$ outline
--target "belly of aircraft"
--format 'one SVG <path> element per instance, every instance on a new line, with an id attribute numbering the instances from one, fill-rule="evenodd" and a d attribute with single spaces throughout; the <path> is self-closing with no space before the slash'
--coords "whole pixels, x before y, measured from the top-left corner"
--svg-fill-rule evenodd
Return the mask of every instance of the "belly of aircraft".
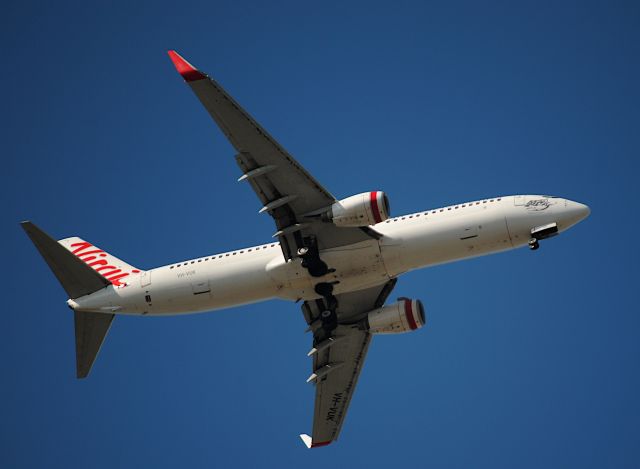
<path id="1" fill-rule="evenodd" d="M 332 271 L 323 277 L 312 277 L 302 265 L 300 259 L 295 259 L 288 262 L 275 260 L 268 265 L 267 271 L 281 287 L 278 295 L 280 298 L 311 300 L 319 297 L 314 288 L 319 283 L 331 283 L 334 288 L 334 294 L 363 289 L 386 282 L 390 278 L 383 263 L 378 241 L 373 240 L 321 251 L 320 257 Z"/>

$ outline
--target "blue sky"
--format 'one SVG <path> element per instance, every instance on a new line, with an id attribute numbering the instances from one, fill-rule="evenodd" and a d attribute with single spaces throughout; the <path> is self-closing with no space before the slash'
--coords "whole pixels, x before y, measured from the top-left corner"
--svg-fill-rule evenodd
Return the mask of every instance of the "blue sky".
<path id="1" fill-rule="evenodd" d="M 540 467 L 638 467 L 640 463 L 640 410 L 637 217 L 640 102 L 640 9 L 636 2 L 393 2 L 190 2 L 186 5 L 158 2 L 111 2 L 109 7 L 83 2 L 15 2 L 4 7 L 0 31 L 3 47 L 2 179 L 4 319 L 0 334 L 0 464 L 4 467 L 253 467 L 270 465 L 316 467 Z M 141 268 L 269 241 L 273 221 L 256 213 L 261 204 L 248 188 L 238 183 L 232 149 L 173 68 L 165 50 L 174 48 L 217 80 L 338 198 L 378 188 L 389 193 L 394 215 L 486 197 L 520 193 L 556 194 L 591 205 L 592 217 L 533 253 L 525 249 L 403 275 L 393 295 L 422 298 L 429 324 L 414 334 L 375 338 L 339 443 L 309 452 L 296 436 L 311 429 L 313 388 L 305 383 L 311 367 L 306 355 L 311 339 L 297 305 L 274 301 L 208 314 L 167 318 L 117 318 L 88 380 L 75 381 L 72 316 L 64 303 L 66 296 L 17 224 L 30 218 L 57 238 L 78 235 Z"/>

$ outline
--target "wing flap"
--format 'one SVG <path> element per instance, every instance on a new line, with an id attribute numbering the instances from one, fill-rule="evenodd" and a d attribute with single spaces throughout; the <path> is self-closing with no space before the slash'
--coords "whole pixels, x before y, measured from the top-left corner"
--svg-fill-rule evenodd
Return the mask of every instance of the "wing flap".
<path id="1" fill-rule="evenodd" d="M 336 199 L 325 189 L 277 142 L 214 80 L 195 68 L 174 51 L 168 52 L 176 67 L 216 123 L 239 154 L 247 155 L 252 161 L 245 161 L 244 173 L 262 166 L 276 166 L 269 176 L 276 186 L 289 189 L 285 195 L 298 195 L 298 200 L 292 204 L 301 214 L 332 204 Z"/>
<path id="2" fill-rule="evenodd" d="M 327 350 L 318 354 L 314 360 L 314 369 L 321 369 L 328 364 L 335 363 L 341 364 L 336 369 L 317 379 L 312 440 L 312 447 L 324 445 L 338 438 L 341 429 L 367 353 L 371 338 L 370 334 L 353 326 L 338 326 L 335 331 L 337 337 L 346 337 Z"/>
<path id="3" fill-rule="evenodd" d="M 363 290 L 336 295 L 337 305 L 336 312 L 339 325 L 332 330 L 327 330 L 321 323 L 321 312 L 326 309 L 322 300 L 308 301 L 304 303 L 302 309 L 305 319 L 314 333 L 314 344 L 309 354 L 313 359 L 313 369 L 310 381 L 315 382 L 316 387 L 312 436 L 300 435 L 308 447 L 326 446 L 338 438 L 357 384 L 372 338 L 371 334 L 359 328 L 358 323 L 366 313 L 384 304 L 396 283 L 397 279 L 391 279 L 386 283 Z"/>

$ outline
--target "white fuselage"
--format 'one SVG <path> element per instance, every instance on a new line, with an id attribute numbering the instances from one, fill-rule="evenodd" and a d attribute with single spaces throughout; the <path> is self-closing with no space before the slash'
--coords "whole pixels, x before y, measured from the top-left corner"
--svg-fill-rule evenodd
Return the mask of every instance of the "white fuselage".
<path id="1" fill-rule="evenodd" d="M 393 218 L 377 224 L 373 228 L 382 235 L 380 240 L 373 239 L 351 245 L 319 251 L 322 260 L 335 271 L 319 278 L 311 277 L 298 258 L 286 262 L 278 243 L 267 244 L 167 265 L 140 273 L 123 286 L 111 286 L 95 293 L 69 302 L 76 310 L 111 312 L 120 314 L 163 315 L 208 311 L 275 298 L 294 300 L 319 298 L 312 287 L 319 282 L 335 282 L 334 294 L 358 290 L 381 284 L 407 271 L 502 251 L 527 245 L 533 228 L 556 222 L 560 233 L 588 216 L 589 209 L 584 205 L 561 198 L 532 195 L 528 196 L 509 196 L 466 203 Z"/>

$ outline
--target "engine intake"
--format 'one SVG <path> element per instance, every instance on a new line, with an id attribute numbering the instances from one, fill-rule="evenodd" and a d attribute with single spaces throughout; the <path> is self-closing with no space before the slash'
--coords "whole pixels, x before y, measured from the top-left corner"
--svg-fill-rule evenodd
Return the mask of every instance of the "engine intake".
<path id="1" fill-rule="evenodd" d="M 388 219 L 390 214 L 388 198 L 384 192 L 380 191 L 373 191 L 359 194 L 341 200 L 333 204 L 324 217 L 328 221 L 333 222 L 336 226 L 351 227 L 360 227 L 374 225 Z"/>
<path id="2" fill-rule="evenodd" d="M 424 326 L 426 322 L 424 308 L 420 300 L 403 299 L 393 304 L 385 306 L 376 310 L 369 312 L 362 324 L 364 329 L 373 334 L 390 334 L 408 332 L 418 329 Z"/>

